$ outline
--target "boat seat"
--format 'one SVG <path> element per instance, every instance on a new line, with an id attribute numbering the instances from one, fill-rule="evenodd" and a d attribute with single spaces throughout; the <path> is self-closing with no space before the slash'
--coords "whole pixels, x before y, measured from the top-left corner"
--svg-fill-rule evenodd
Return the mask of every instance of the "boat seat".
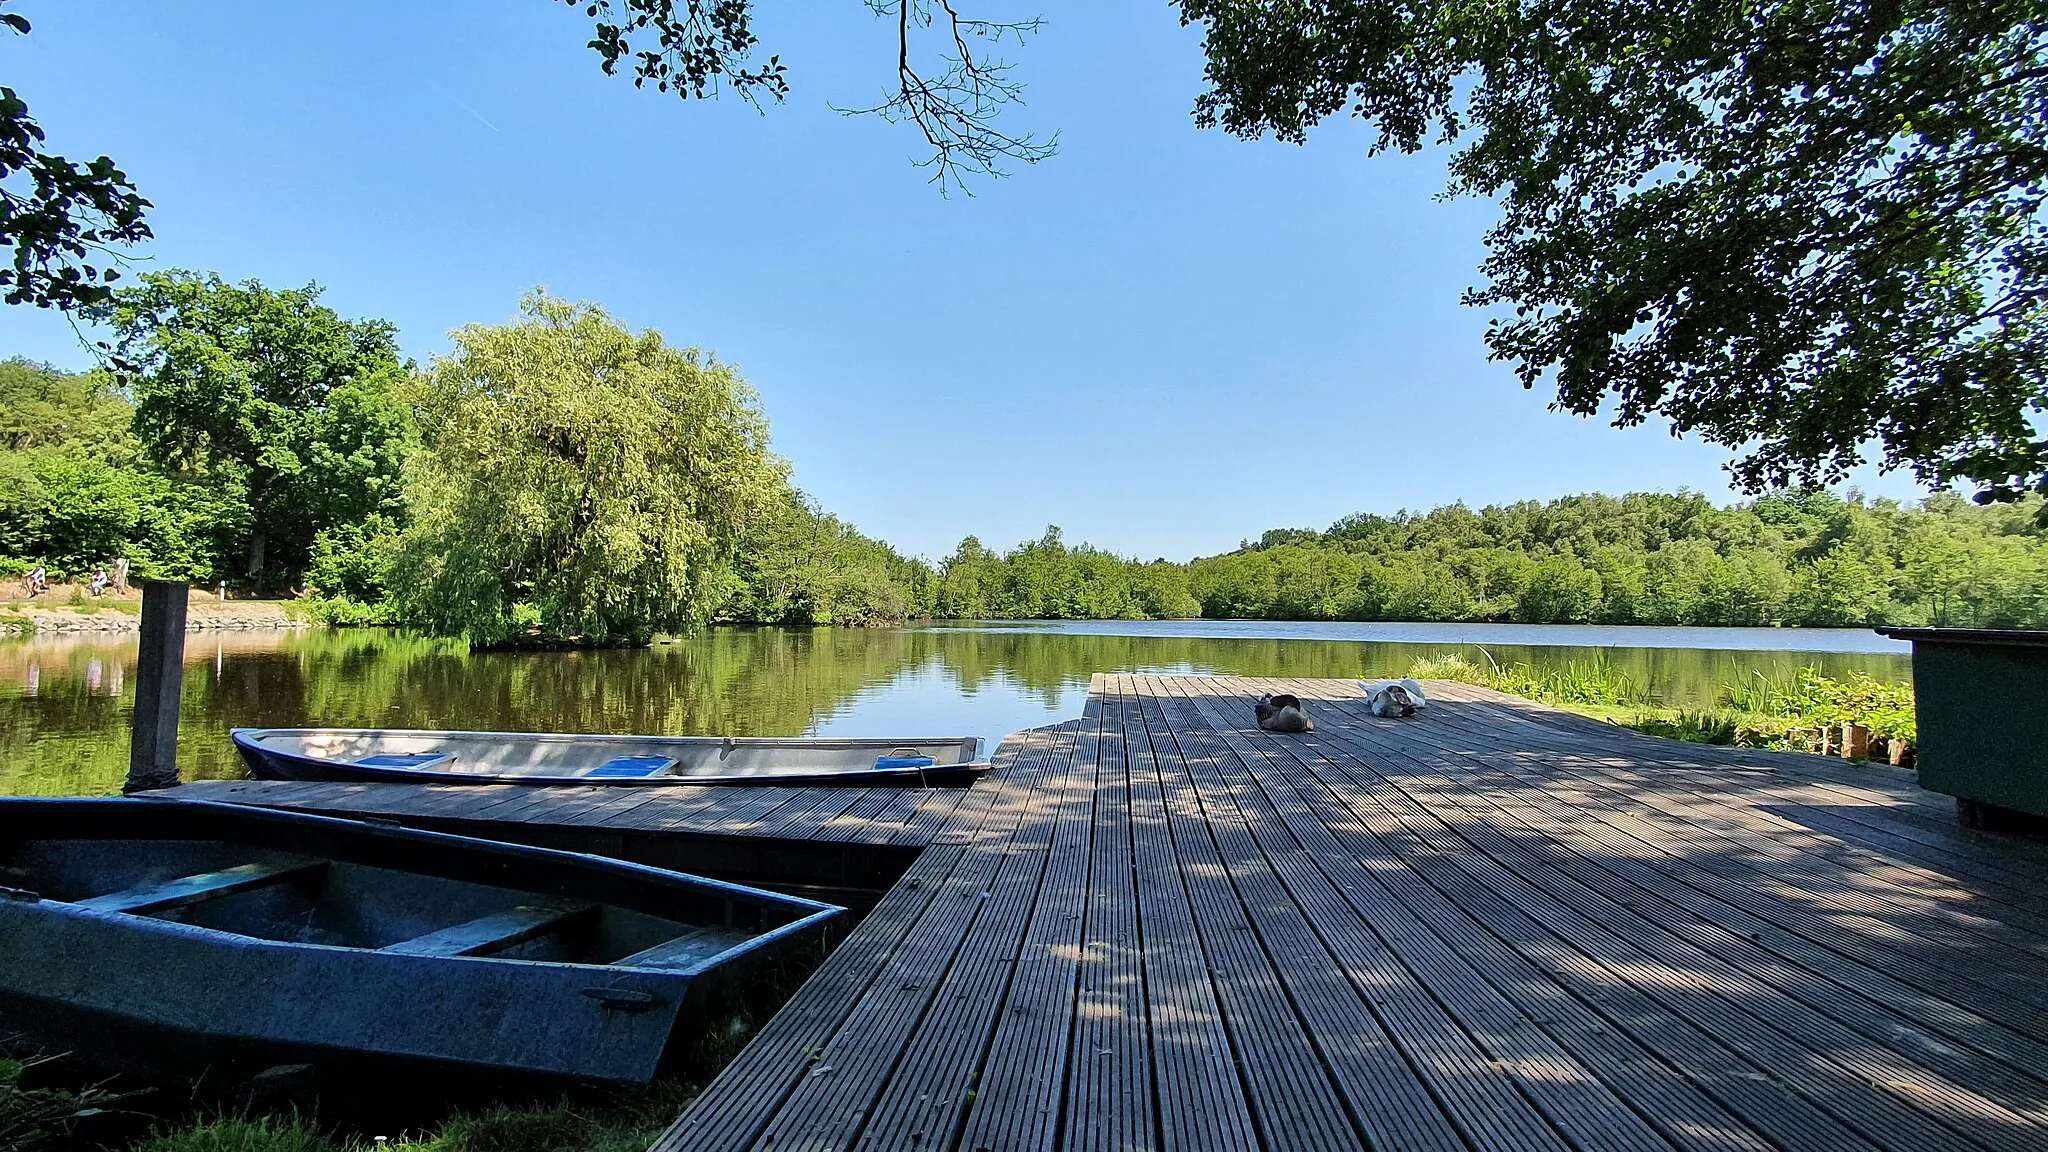
<path id="1" fill-rule="evenodd" d="M 295 877 L 310 874 L 325 867 L 325 861 L 294 861 L 283 863 L 252 863 L 127 889 L 75 902 L 78 907 L 95 911 L 134 914 L 155 913 L 270 885 Z"/>
<path id="2" fill-rule="evenodd" d="M 572 921 L 595 912 L 596 904 L 559 902 L 539 902 L 520 906 L 434 931 L 386 946 L 381 952 L 417 956 L 447 957 L 487 955 L 564 928 Z"/>
<path id="3" fill-rule="evenodd" d="M 676 766 L 677 760 L 671 757 L 655 756 L 622 756 L 613 758 L 585 774 L 585 778 L 639 778 L 667 772 Z"/>
<path id="4" fill-rule="evenodd" d="M 936 761 L 928 756 L 892 754 L 878 757 L 874 765 L 875 770 L 922 768 L 935 766 Z"/>
<path id="5" fill-rule="evenodd" d="M 712 927 L 683 935 L 612 962 L 615 967 L 678 969 L 687 968 L 754 937 L 756 933 L 747 930 L 725 927 Z"/>
<path id="6" fill-rule="evenodd" d="M 422 753 L 390 753 L 378 754 L 358 759 L 353 763 L 359 766 L 420 769 L 439 768 L 453 761 L 453 755 L 443 752 L 426 752 Z"/>

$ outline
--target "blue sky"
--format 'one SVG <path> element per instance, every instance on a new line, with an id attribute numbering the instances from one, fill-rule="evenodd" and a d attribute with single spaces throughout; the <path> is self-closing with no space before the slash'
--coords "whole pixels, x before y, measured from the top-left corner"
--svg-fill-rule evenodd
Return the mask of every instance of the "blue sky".
<path id="1" fill-rule="evenodd" d="M 855 0 L 763 5 L 756 31 L 791 69 L 791 98 L 760 113 L 735 99 L 689 104 L 599 73 L 582 10 L 546 0 L 185 3 L 23 1 L 34 34 L 1 42 L 6 75 L 61 152 L 78 159 L 109 153 L 157 205 L 139 267 L 188 267 L 281 286 L 317 281 L 340 313 L 393 320 L 411 356 L 441 353 L 454 326 L 507 321 L 536 284 L 735 362 L 760 392 L 780 451 L 823 506 L 909 551 L 940 557 L 968 532 L 1002 548 L 1059 523 L 1068 538 L 1147 558 L 1214 553 L 1273 526 L 1324 526 L 1345 513 L 1686 486 L 1726 499 L 1725 449 L 1552 413 L 1483 352 L 1484 315 L 1457 303 L 1475 275 L 1489 204 L 1439 201 L 1445 154 L 1367 157 L 1367 135 L 1351 122 L 1325 126 L 1304 148 L 1195 130 L 1189 112 L 1201 80 L 1199 41 L 1166 4 L 985 1 L 987 14 L 1046 17 L 1043 33 L 1011 50 L 1030 103 L 1005 115 L 1005 128 L 1060 134 L 1057 157 L 946 199 L 929 186 L 912 131 L 832 109 L 875 102 L 892 73 L 893 33 Z M 68 323 L 32 309 L 0 309 L 0 350 L 78 367 L 87 362 Z M 1860 475 L 1871 493 L 1912 497 L 1907 478 Z"/>

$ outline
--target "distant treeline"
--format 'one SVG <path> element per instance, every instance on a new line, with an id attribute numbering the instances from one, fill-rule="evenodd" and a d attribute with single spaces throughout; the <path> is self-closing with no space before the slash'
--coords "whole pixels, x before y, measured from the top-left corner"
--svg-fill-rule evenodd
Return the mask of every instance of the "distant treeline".
<path id="1" fill-rule="evenodd" d="M 1324 531 L 1277 528 L 1232 552 L 1179 564 L 1122 559 L 1086 546 L 1068 548 L 1053 528 L 1041 539 L 996 555 L 972 537 L 929 572 L 899 568 L 904 600 L 934 616 L 968 618 L 1217 618 L 1651 624 L 1855 626 L 1881 623 L 2023 628 L 2048 624 L 2048 537 L 2037 515 L 2040 504 L 1977 506 L 1952 493 L 1938 493 L 1916 506 L 1815 492 L 1782 493 L 1724 508 L 1695 493 L 1592 495 L 1473 509 L 1457 504 L 1424 514 L 1350 515 Z"/>
<path id="2" fill-rule="evenodd" d="M 19 359 L 0 363 L 0 578 L 43 563 L 61 580 L 124 556 L 137 576 L 170 576 L 257 593 L 310 595 L 335 622 L 399 623 L 480 643 L 634 643 L 696 623 L 877 624 L 916 618 L 1216 618 L 1858 626 L 1880 623 L 1993 627 L 2048 626 L 2048 539 L 2039 502 L 1981 507 L 1944 492 L 1913 506 L 1817 491 L 1780 493 L 1723 508 L 1694 493 L 1605 496 L 1345 518 L 1323 531 L 1279 527 L 1229 553 L 1184 562 L 1140 561 L 1062 539 L 1059 528 L 1000 553 L 971 536 L 939 562 L 906 556 L 825 511 L 791 485 L 752 392 L 731 367 L 649 332 L 631 333 L 595 308 L 531 295 L 514 324 L 458 330 L 456 351 L 424 367 L 401 361 L 390 324 L 341 318 L 317 303 L 317 288 L 283 291 L 172 271 L 120 292 L 111 318 L 131 374 L 73 374 Z"/>

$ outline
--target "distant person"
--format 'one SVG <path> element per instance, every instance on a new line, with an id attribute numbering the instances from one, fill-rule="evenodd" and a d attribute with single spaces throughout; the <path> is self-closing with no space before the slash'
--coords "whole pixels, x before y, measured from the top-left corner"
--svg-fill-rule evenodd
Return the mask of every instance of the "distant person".
<path id="1" fill-rule="evenodd" d="M 27 575 L 27 583 L 30 597 L 34 597 L 49 588 L 46 568 L 39 564 L 30 570 Z"/>
<path id="2" fill-rule="evenodd" d="M 113 586 L 117 593 L 126 594 L 129 590 L 128 576 L 130 565 L 126 557 L 115 559 L 113 567 Z"/>
<path id="3" fill-rule="evenodd" d="M 90 587 L 91 594 L 96 598 L 102 596 L 111 583 L 111 579 L 105 567 L 101 566 L 96 572 L 91 582 Z"/>

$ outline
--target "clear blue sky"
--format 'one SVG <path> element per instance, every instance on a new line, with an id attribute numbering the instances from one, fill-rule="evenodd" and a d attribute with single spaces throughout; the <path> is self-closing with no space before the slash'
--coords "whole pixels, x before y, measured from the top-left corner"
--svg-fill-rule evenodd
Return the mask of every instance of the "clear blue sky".
<path id="1" fill-rule="evenodd" d="M 1301 148 L 1195 130 L 1189 112 L 1200 85 L 1199 38 L 1166 5 L 976 0 L 988 14 L 1045 15 L 1044 32 L 1010 51 L 1030 101 L 1003 125 L 1060 135 L 1059 156 L 943 199 L 914 165 L 922 144 L 909 129 L 832 111 L 875 101 L 892 73 L 893 33 L 856 0 L 763 3 L 756 30 L 792 71 L 791 99 L 760 114 L 735 99 L 689 104 L 600 74 L 581 10 L 550 1 L 22 2 L 34 34 L 0 41 L 5 74 L 64 155 L 112 155 L 156 205 L 142 267 L 189 267 L 280 286 L 317 281 L 343 315 L 388 317 L 411 356 L 434 356 L 458 324 L 507 321 L 529 287 L 601 303 L 621 319 L 734 361 L 758 390 L 798 482 L 831 510 L 910 551 L 940 557 L 968 532 L 1002 548 L 1059 523 L 1068 537 L 1145 558 L 1219 552 L 1272 526 L 1322 527 L 1346 513 L 1687 486 L 1727 499 L 1723 449 L 1554 413 L 1483 353 L 1484 316 L 1457 303 L 1474 278 L 1489 204 L 1439 201 L 1445 154 L 1369 157 L 1356 124 L 1332 124 Z M 81 367 L 87 360 L 61 317 L 0 308 L 0 351 Z M 1858 477 L 1875 494 L 1915 496 L 1905 477 Z"/>

